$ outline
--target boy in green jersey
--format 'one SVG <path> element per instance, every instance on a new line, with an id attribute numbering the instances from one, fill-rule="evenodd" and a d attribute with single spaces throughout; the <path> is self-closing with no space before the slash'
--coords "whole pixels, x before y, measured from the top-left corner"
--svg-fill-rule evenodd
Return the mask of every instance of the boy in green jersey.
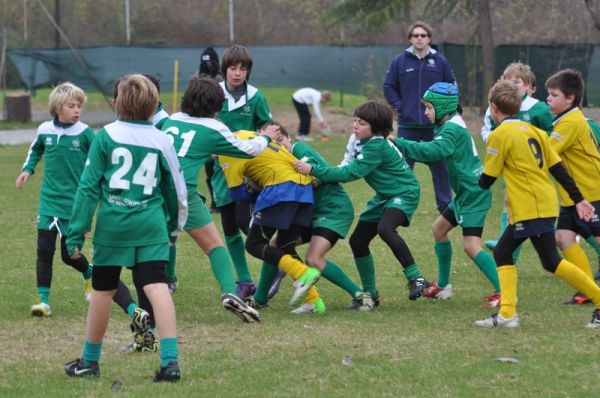
<path id="1" fill-rule="evenodd" d="M 547 104 L 532 97 L 535 87 L 535 75 L 530 66 L 519 62 L 513 62 L 506 67 L 500 79 L 509 81 L 517 86 L 522 99 L 521 106 L 517 114 L 517 118 L 527 122 L 549 133 L 552 131 L 552 121 L 553 117 Z M 481 129 L 481 135 L 484 141 L 487 142 L 488 137 L 492 131 L 496 128 L 496 123 L 492 120 L 489 107 L 484 115 L 484 124 Z M 503 208 L 501 215 L 500 230 L 500 236 L 508 224 L 508 200 L 505 192 Z M 497 243 L 498 239 L 484 241 L 486 248 L 493 250 Z M 519 250 L 518 248 L 515 254 L 515 260 L 518 255 Z"/>
<path id="2" fill-rule="evenodd" d="M 169 255 L 169 233 L 176 234 L 182 230 L 187 218 L 187 205 L 185 183 L 176 154 L 166 135 L 155 128 L 150 120 L 158 105 L 158 93 L 153 84 L 142 75 L 131 75 L 119 84 L 116 105 L 118 120 L 101 129 L 91 147 L 76 195 L 70 219 L 69 232 L 66 244 L 70 257 L 78 260 L 88 230 L 98 206 L 94 236 L 94 265 L 92 279 L 93 291 L 88 312 L 82 358 L 65 364 L 65 372 L 71 377 L 100 376 L 99 361 L 102 349 L 102 341 L 108 324 L 111 300 L 116 291 L 122 267 L 131 268 L 134 284 L 143 289 L 153 307 L 160 338 L 160 368 L 153 381 L 178 381 L 180 377 L 174 304 L 168 289 L 165 268 Z"/>
<path id="3" fill-rule="evenodd" d="M 438 280 L 433 282 L 429 288 L 425 289 L 424 295 L 431 298 L 448 299 L 452 297 L 452 286 L 449 282 L 452 257 L 452 246 L 447 234 L 460 224 L 463 234 L 463 246 L 466 253 L 489 280 L 494 290 L 493 294 L 487 297 L 484 307 L 496 307 L 500 300 L 500 289 L 495 262 L 491 255 L 482 249 L 481 240 L 485 218 L 493 200 L 490 191 L 479 188 L 478 181 L 483 167 L 480 160 L 473 140 L 461 116 L 457 111 L 459 103 L 459 95 L 457 87 L 450 83 L 435 83 L 424 93 L 422 102 L 425 106 L 425 114 L 431 122 L 435 123 L 434 138 L 429 142 L 418 142 L 397 138 L 395 142 L 399 149 L 409 158 L 422 162 L 434 162 L 445 160 L 448 166 L 450 183 L 455 195 L 450 204 L 434 222 L 432 230 L 435 241 L 435 251 L 438 261 Z"/>
<path id="4" fill-rule="evenodd" d="M 402 265 L 404 274 L 408 280 L 409 300 L 415 300 L 422 295 L 424 290 L 429 284 L 422 275 L 406 243 L 396 231 L 399 226 L 408 227 L 419 202 L 420 187 L 412 171 L 396 146 L 386 138 L 393 129 L 393 112 L 389 106 L 375 101 L 370 101 L 361 105 L 355 110 L 353 128 L 356 139 L 361 140 L 362 150 L 348 165 L 337 167 L 315 166 L 299 160 L 294 165 L 297 171 L 315 176 L 320 183 L 335 182 L 348 182 L 363 178 L 376 193 L 360 216 L 360 220 L 349 240 L 364 289 L 373 296 L 378 296 L 376 288 L 374 262 L 369 249 L 369 243 L 378 234 L 390 248 L 397 259 Z"/>
<path id="5" fill-rule="evenodd" d="M 84 255 L 77 259 L 71 259 L 67 251 L 66 242 L 70 216 L 76 191 L 94 135 L 93 129 L 80 121 L 81 112 L 86 100 L 85 91 L 68 82 L 56 86 L 52 91 L 49 98 L 49 110 L 53 120 L 42 123 L 39 127 L 20 174 L 16 180 L 16 188 L 21 189 L 31 176 L 42 157 L 45 157 L 45 170 L 41 189 L 38 216 L 37 262 L 36 268 L 37 288 L 40 302 L 31 306 L 31 315 L 46 317 L 52 313 L 49 301 L 51 289 L 53 261 L 56 245 L 56 237 L 60 236 L 62 260 L 83 274 L 85 296 L 88 302 L 92 291 L 91 279 L 92 267 Z M 133 318 L 132 326 L 137 330 L 138 326 L 148 322 L 149 314 L 135 304 L 126 286 L 121 282 L 114 301 Z"/>
<path id="6" fill-rule="evenodd" d="M 252 70 L 253 60 L 248 50 L 244 46 L 234 45 L 224 53 L 221 62 L 221 72 L 224 80 L 219 83 L 225 96 L 225 100 L 216 118 L 223 123 L 233 132 L 243 130 L 256 131 L 272 118 L 265 96 L 255 87 L 248 83 Z M 255 285 L 250 274 L 245 256 L 244 241 L 241 232 L 248 234 L 251 215 L 250 205 L 246 203 L 233 202 L 219 162 L 215 159 L 214 172 L 211 181 L 213 188 L 215 202 L 220 214 L 226 244 L 231 255 L 238 279 L 236 283 L 237 294 L 242 299 L 253 294 L 255 290 Z"/>

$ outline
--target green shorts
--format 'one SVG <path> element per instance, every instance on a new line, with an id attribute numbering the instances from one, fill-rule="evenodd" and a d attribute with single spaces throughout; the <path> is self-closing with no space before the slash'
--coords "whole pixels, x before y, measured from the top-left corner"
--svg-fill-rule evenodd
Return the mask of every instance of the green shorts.
<path id="1" fill-rule="evenodd" d="M 338 184 L 329 184 L 315 189 L 315 205 L 313 209 L 312 224 L 312 228 L 325 228 L 333 231 L 342 238 L 345 238 L 349 231 L 354 218 L 354 209 L 351 201 L 345 190 Z"/>
<path id="2" fill-rule="evenodd" d="M 128 247 L 123 247 L 107 246 L 94 243 L 93 262 L 94 266 L 122 266 L 131 268 L 139 263 L 151 261 L 169 261 L 169 242 L 164 243 L 144 246 Z"/>
<path id="3" fill-rule="evenodd" d="M 377 195 L 370 200 L 360 216 L 360 221 L 369 222 L 378 222 L 387 208 L 396 208 L 402 211 L 406 216 L 409 224 L 410 224 L 412 217 L 418 206 L 419 200 L 419 191 L 410 191 L 394 197 L 388 198 Z"/>
<path id="4" fill-rule="evenodd" d="M 184 231 L 190 231 L 207 225 L 213 221 L 212 217 L 205 204 L 203 198 L 200 194 L 196 192 L 197 193 L 188 194 L 187 201 L 188 199 L 188 216 L 187 221 L 184 227 Z"/>
<path id="5" fill-rule="evenodd" d="M 457 223 L 461 228 L 478 227 L 483 228 L 486 216 L 489 209 L 481 210 L 476 210 L 458 211 L 454 202 L 452 200 L 448 207 L 454 214 L 455 219 Z"/>
<path id="6" fill-rule="evenodd" d="M 57 230 L 61 237 L 63 236 L 67 236 L 69 225 L 69 220 L 50 216 L 38 215 L 37 220 L 37 229 L 49 231 Z"/>

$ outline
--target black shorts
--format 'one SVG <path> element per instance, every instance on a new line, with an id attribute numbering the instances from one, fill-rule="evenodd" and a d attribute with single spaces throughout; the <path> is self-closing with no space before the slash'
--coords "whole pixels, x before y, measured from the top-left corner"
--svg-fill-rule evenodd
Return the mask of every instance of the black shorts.
<path id="1" fill-rule="evenodd" d="M 312 236 L 319 236 L 327 240 L 331 245 L 333 247 L 339 239 L 343 239 L 343 237 L 336 232 L 330 229 L 321 227 L 317 227 L 315 228 L 308 228 L 304 230 L 301 234 L 301 238 L 303 243 L 307 243 L 311 241 Z"/>
<path id="2" fill-rule="evenodd" d="M 158 283 L 167 283 L 166 270 L 166 263 L 162 261 L 150 261 L 137 264 L 132 269 L 133 279 L 136 286 L 142 287 L 149 284 Z M 105 291 L 116 290 L 119 284 L 120 274 L 123 267 L 119 266 L 93 266 L 92 285 L 94 290 Z"/>
<path id="3" fill-rule="evenodd" d="M 557 226 L 557 230 L 569 230 L 578 233 L 581 231 L 590 230 L 593 236 L 600 236 L 600 201 L 591 202 L 595 209 L 595 213 L 591 220 L 588 223 L 578 217 L 575 206 L 569 206 L 567 207 L 561 206 Z"/>
<path id="4" fill-rule="evenodd" d="M 271 227 L 276 229 L 287 230 L 293 225 L 296 225 L 304 227 L 310 227 L 312 220 L 312 212 L 313 208 L 312 204 L 293 202 L 282 202 L 273 206 L 254 213 L 251 223 Z"/>
<path id="5" fill-rule="evenodd" d="M 546 233 L 553 232 L 555 229 L 554 224 L 556 219 L 552 217 L 553 218 L 543 218 L 528 220 L 521 221 L 513 224 L 513 238 L 519 239 L 520 238 L 528 238 L 534 236 L 542 235 Z"/>

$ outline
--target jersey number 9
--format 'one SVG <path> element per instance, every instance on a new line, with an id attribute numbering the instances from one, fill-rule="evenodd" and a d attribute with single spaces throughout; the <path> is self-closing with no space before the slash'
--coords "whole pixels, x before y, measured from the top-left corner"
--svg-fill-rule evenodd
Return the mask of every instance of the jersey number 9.
<path id="1" fill-rule="evenodd" d="M 532 153 L 534 157 L 538 162 L 538 166 L 539 168 L 543 168 L 543 158 L 541 149 L 540 145 L 537 140 L 533 139 L 534 138 L 529 138 L 528 141 L 529 146 Z"/>

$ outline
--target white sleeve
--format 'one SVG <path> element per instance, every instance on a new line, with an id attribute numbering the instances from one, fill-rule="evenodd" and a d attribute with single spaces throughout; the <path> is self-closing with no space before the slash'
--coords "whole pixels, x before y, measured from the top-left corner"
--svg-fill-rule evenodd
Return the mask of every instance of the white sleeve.
<path id="1" fill-rule="evenodd" d="M 354 160 L 356 156 L 357 149 L 356 142 L 356 137 L 354 133 L 349 137 L 349 138 L 343 160 L 341 162 L 338 166 L 344 166 L 348 164 Z"/>
<path id="2" fill-rule="evenodd" d="M 484 142 L 487 142 L 489 136 L 492 130 L 491 121 L 491 115 L 489 107 L 488 107 L 485 113 L 483 126 L 481 128 L 481 136 Z"/>

